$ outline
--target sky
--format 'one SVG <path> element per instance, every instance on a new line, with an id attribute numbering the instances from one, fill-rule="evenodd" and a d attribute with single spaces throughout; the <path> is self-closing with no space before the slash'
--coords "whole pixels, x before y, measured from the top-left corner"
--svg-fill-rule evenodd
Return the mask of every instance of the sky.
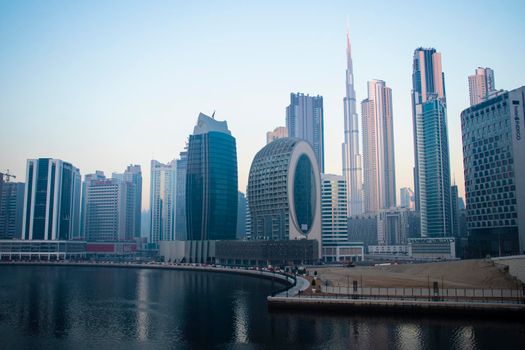
<path id="1" fill-rule="evenodd" d="M 25 182 L 27 158 L 50 157 L 65 160 L 79 167 L 82 175 L 102 169 L 108 177 L 113 172 L 122 172 L 128 164 L 140 164 L 143 172 L 143 208 L 149 208 L 150 160 L 167 162 L 178 157 L 201 112 L 226 121 L 237 142 L 239 189 L 245 192 L 251 160 L 266 143 L 266 132 L 285 123 L 285 111 L 292 91 L 324 96 L 325 172 L 341 175 L 341 144 L 343 140 L 343 98 L 345 93 L 346 29 L 348 24 L 352 46 L 357 103 L 366 98 L 366 81 L 380 78 L 392 89 L 393 101 L 397 196 L 401 187 L 412 187 L 413 145 L 410 93 L 413 51 L 418 47 L 433 47 L 441 52 L 447 98 L 451 168 L 451 175 L 459 187 L 460 195 L 464 194 L 460 114 L 469 105 L 468 78 L 479 65 L 494 68 L 496 88 L 509 90 L 525 85 L 523 62 L 525 55 L 525 1 L 355 1 L 97 1 L 4 1 L 0 2 L 0 172 L 7 169 Z"/>

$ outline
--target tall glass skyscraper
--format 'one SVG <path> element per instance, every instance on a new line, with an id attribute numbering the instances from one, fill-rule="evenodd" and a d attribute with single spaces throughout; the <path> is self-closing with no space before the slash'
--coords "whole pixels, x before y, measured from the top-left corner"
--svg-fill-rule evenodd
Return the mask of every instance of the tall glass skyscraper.
<path id="1" fill-rule="evenodd" d="M 286 127 L 288 131 L 288 136 L 303 139 L 309 142 L 313 149 L 321 172 L 324 172 L 324 125 L 323 98 L 320 96 L 311 96 L 300 93 L 294 94 L 293 92 L 290 97 L 290 104 L 286 109 Z"/>
<path id="2" fill-rule="evenodd" d="M 225 121 L 220 122 L 200 112 L 193 134 L 189 139 L 186 182 L 186 202 L 187 234 L 189 240 L 223 240 L 236 238 L 238 186 L 236 143 L 229 130 Z"/>
<path id="3" fill-rule="evenodd" d="M 442 237 L 451 235 L 450 168 L 449 159 L 448 134 L 444 77 L 441 66 L 441 54 L 434 49 L 417 48 L 414 53 L 412 83 L 413 81 L 412 99 L 415 164 L 415 182 L 416 210 L 420 210 L 421 232 L 421 237 Z"/>
<path id="4" fill-rule="evenodd" d="M 176 161 L 173 160 L 167 164 L 163 164 L 155 160 L 151 160 L 151 167 L 150 205 L 150 215 L 151 219 L 150 226 L 150 244 L 157 246 L 160 240 L 173 240 L 175 231 L 175 213 L 176 183 L 177 174 Z"/>
<path id="5" fill-rule="evenodd" d="M 395 169 L 393 127 L 392 96 L 391 89 L 387 87 L 384 81 L 378 80 L 373 80 L 368 83 L 368 98 L 361 103 L 362 109 L 363 144 L 364 188 L 364 211 L 370 213 L 396 206 Z"/>
<path id="6" fill-rule="evenodd" d="M 0 239 L 19 239 L 21 235 L 22 227 L 24 192 L 25 184 L 18 182 L 6 182 L 2 184 L 4 174 L 0 173 Z"/>
<path id="7" fill-rule="evenodd" d="M 176 240 L 187 240 L 186 215 L 186 182 L 187 160 L 187 146 L 184 151 L 180 152 L 180 158 L 176 162 L 177 171 L 176 188 L 176 212 L 175 235 Z"/>
<path id="8" fill-rule="evenodd" d="M 27 168 L 24 201 L 22 239 L 31 240 L 67 240 L 80 237 L 80 195 L 81 181 L 79 169 L 69 163 L 56 159 L 41 158 L 37 159 L 28 159 Z"/>
<path id="9" fill-rule="evenodd" d="M 363 189 L 361 155 L 359 149 L 359 131 L 358 116 L 356 112 L 356 98 L 354 85 L 353 66 L 349 35 L 347 32 L 347 52 L 346 87 L 346 95 L 344 98 L 344 142 L 342 146 L 342 163 L 343 175 L 347 183 L 348 214 L 348 216 L 363 214 Z"/>

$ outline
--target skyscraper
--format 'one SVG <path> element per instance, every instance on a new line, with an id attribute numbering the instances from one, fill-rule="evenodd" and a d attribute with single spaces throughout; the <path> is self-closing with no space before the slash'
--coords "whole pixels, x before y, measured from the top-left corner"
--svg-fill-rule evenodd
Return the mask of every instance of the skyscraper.
<path id="1" fill-rule="evenodd" d="M 322 220 L 322 233 L 323 249 L 328 244 L 348 242 L 348 229 L 347 208 L 348 202 L 346 196 L 346 182 L 342 176 L 327 174 L 322 174 L 321 181 L 321 198 Z"/>
<path id="2" fill-rule="evenodd" d="M 347 34 L 347 58 L 346 81 L 346 95 L 344 98 L 344 142 L 342 146 L 342 166 L 343 172 L 347 185 L 348 215 L 351 216 L 363 213 L 363 191 L 362 172 L 361 155 L 359 151 L 359 131 L 358 116 L 356 112 L 356 101 L 354 85 L 353 66 L 351 55 L 351 46 L 348 32 Z"/>
<path id="3" fill-rule="evenodd" d="M 95 177 L 86 177 L 84 184 L 85 192 L 84 196 L 85 200 L 84 229 L 85 239 L 89 241 L 112 241 L 129 240 L 134 238 L 134 222 L 129 218 L 134 218 L 134 187 L 133 183 L 118 178 L 106 179 L 102 172 L 98 171 Z"/>
<path id="4" fill-rule="evenodd" d="M 24 183 L 16 182 L 5 182 L 2 184 L 4 174 L 0 173 L 0 239 L 14 239 L 12 238 L 20 239 L 22 230 L 23 203 L 24 201 L 24 190 L 25 186 Z"/>
<path id="5" fill-rule="evenodd" d="M 175 212 L 176 184 L 177 174 L 176 161 L 173 160 L 167 164 L 163 164 L 155 160 L 151 160 L 150 204 L 150 215 L 151 219 L 150 226 L 150 238 L 149 243 L 157 247 L 160 240 L 173 240 L 175 229 Z"/>
<path id="6" fill-rule="evenodd" d="M 129 230 L 134 238 L 139 238 L 141 234 L 141 221 L 142 199 L 142 174 L 140 165 L 129 165 L 126 169 L 124 173 L 113 173 L 112 178 L 127 182 L 131 197 L 132 197 L 128 204 L 128 218 L 127 218 Z"/>
<path id="7" fill-rule="evenodd" d="M 320 206 L 321 196 L 319 170 L 313 150 L 310 144 L 304 140 L 296 138 L 282 138 L 271 143 L 262 148 L 255 156 L 250 168 L 247 192 L 248 203 L 251 220 L 251 239 L 258 240 L 282 240 L 315 239 L 321 244 L 321 210 Z"/>
<path id="8" fill-rule="evenodd" d="M 41 158 L 27 160 L 26 184 L 25 185 L 22 239 L 29 240 L 68 240 L 80 237 L 80 184 L 81 180 L 79 169 L 68 163 L 58 159 Z"/>
<path id="9" fill-rule="evenodd" d="M 471 257 L 484 257 L 488 254 L 494 256 L 521 254 L 525 253 L 525 122 L 525 86 L 511 91 L 503 93 L 488 100 L 465 109 L 461 114 L 465 187 L 468 233 L 469 231 L 469 248 Z"/>
<path id="10" fill-rule="evenodd" d="M 413 126 L 415 161 L 415 184 L 416 210 L 420 210 L 421 232 L 421 237 L 442 237 L 451 235 L 450 186 L 450 173 L 445 91 L 444 84 L 444 75 L 441 68 L 441 54 L 434 49 L 419 48 L 414 51 L 412 82 L 413 82 L 412 97 Z"/>
<path id="11" fill-rule="evenodd" d="M 460 214 L 459 203 L 458 188 L 456 184 L 455 184 L 451 186 L 451 232 L 452 236 L 457 237 L 461 236 L 460 235 L 460 223 L 459 225 Z"/>
<path id="12" fill-rule="evenodd" d="M 396 206 L 395 170 L 392 107 L 392 98 L 391 89 L 387 87 L 384 81 L 378 80 L 373 80 L 368 83 L 368 98 L 362 101 L 363 153 L 364 183 L 364 212 L 376 212 L 381 209 L 387 209 Z"/>
<path id="13" fill-rule="evenodd" d="M 338 262 L 348 260 L 362 260 L 364 251 L 363 242 L 350 242 L 349 240 L 347 208 L 348 204 L 347 197 L 346 182 L 343 176 L 328 174 L 321 174 L 321 220 L 322 242 L 322 256 L 324 261 L 331 262 Z"/>
<path id="14" fill-rule="evenodd" d="M 288 129 L 285 127 L 279 126 L 281 127 L 277 127 L 272 131 L 267 132 L 267 144 L 274 141 L 275 140 L 281 138 L 288 137 Z"/>
<path id="15" fill-rule="evenodd" d="M 324 125 L 323 98 L 320 96 L 311 96 L 300 93 L 294 94 L 293 92 L 290 97 L 290 104 L 286 109 L 286 125 L 289 137 L 294 137 L 304 139 L 310 143 L 314 151 L 321 172 L 324 172 Z"/>
<path id="16" fill-rule="evenodd" d="M 405 187 L 404 187 L 400 189 L 400 207 L 403 208 L 413 209 L 415 208 L 414 201 L 414 193 L 411 188 Z"/>
<path id="17" fill-rule="evenodd" d="M 495 87 L 494 72 L 491 68 L 485 68 L 479 67 L 475 70 L 475 74 L 468 77 L 469 86 L 470 104 L 472 106 L 481 102 L 482 102 L 488 98 L 490 94 L 496 91 Z"/>
<path id="18" fill-rule="evenodd" d="M 87 187 L 91 180 L 102 180 L 106 178 L 103 171 L 98 170 L 92 174 L 87 174 L 84 176 L 84 180 L 81 185 L 81 209 L 80 218 L 81 216 L 80 223 L 80 238 L 85 241 L 86 238 L 85 230 L 86 212 L 86 206 L 87 200 L 86 196 L 87 192 Z"/>
<path id="19" fill-rule="evenodd" d="M 186 204 L 187 234 L 189 240 L 213 240 L 236 239 L 238 186 L 236 142 L 228 128 L 226 121 L 219 122 L 200 112 L 193 134 L 189 137 L 186 183 Z"/>
<path id="20" fill-rule="evenodd" d="M 186 183 L 187 161 L 187 145 L 184 151 L 180 152 L 180 158 L 176 160 L 177 173 L 176 186 L 176 199 L 175 204 L 176 210 L 175 229 L 175 236 L 177 240 L 187 240 L 186 213 Z"/>
<path id="21" fill-rule="evenodd" d="M 239 191 L 238 194 L 238 209 L 237 228 L 236 239 L 246 239 L 246 231 L 247 209 L 247 200 L 245 194 Z"/>

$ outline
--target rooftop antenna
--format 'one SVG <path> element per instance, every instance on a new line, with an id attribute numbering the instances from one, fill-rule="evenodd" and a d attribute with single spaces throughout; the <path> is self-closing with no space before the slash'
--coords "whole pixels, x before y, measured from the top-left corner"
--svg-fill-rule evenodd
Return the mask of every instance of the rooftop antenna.
<path id="1" fill-rule="evenodd" d="M 216 119 L 214 118 L 215 114 L 216 111 L 214 110 L 211 117 L 212 119 Z"/>

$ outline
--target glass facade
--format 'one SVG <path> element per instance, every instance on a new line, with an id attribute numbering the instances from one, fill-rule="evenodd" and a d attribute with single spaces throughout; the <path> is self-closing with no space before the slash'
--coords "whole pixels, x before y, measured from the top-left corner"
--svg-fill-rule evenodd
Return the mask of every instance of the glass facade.
<path id="1" fill-rule="evenodd" d="M 320 213 L 320 188 L 315 155 L 308 142 L 295 138 L 283 138 L 271 142 L 257 153 L 252 163 L 250 170 L 247 193 L 250 216 L 251 239 L 260 240 L 277 240 L 300 239 L 304 238 L 321 240 Z"/>
<path id="2" fill-rule="evenodd" d="M 421 232 L 421 237 L 445 237 L 451 235 L 450 173 L 446 105 L 444 77 L 441 66 L 441 54 L 434 49 L 419 48 L 414 51 L 412 80 L 413 84 L 412 100 L 415 170 L 414 177 L 416 210 L 420 212 Z"/>
<path id="3" fill-rule="evenodd" d="M 520 146 L 521 138 L 516 135 L 516 124 L 520 119 L 520 103 L 525 100 L 525 88 L 520 88 L 472 106 L 461 113 L 466 203 L 470 257 L 498 256 L 520 254 L 520 235 L 522 231 L 520 224 L 520 216 L 523 209 L 520 205 L 520 185 L 523 181 L 518 174 L 524 158 L 518 155 L 524 149 Z"/>
<path id="4" fill-rule="evenodd" d="M 176 189 L 177 187 L 176 198 L 176 216 L 175 235 L 177 240 L 187 240 L 186 217 L 186 182 L 187 160 L 187 151 L 180 152 L 180 158 L 176 162 L 177 172 Z"/>
<path id="5" fill-rule="evenodd" d="M 421 184 L 425 184 L 421 188 L 425 190 L 420 196 L 422 227 L 422 231 L 426 232 L 426 237 L 441 237 L 451 235 L 451 211 L 450 188 L 450 172 L 446 112 L 445 107 L 441 100 L 432 100 L 423 104 L 422 127 L 422 134 L 421 142 L 422 146 L 419 159 L 420 163 L 420 178 Z"/>
<path id="6" fill-rule="evenodd" d="M 151 167 L 150 192 L 150 234 L 149 243 L 155 246 L 162 240 L 173 240 L 175 232 L 175 208 L 177 177 L 176 161 L 174 160 L 167 164 L 163 164 L 155 160 L 151 160 Z"/>
<path id="7" fill-rule="evenodd" d="M 286 126 L 289 136 L 303 139 L 309 142 L 313 149 L 321 172 L 324 172 L 324 123 L 323 100 L 322 96 L 311 96 L 300 93 L 295 94 L 293 92 L 290 97 L 290 104 L 286 110 Z"/>
<path id="8" fill-rule="evenodd" d="M 68 240 L 80 235 L 80 171 L 69 163 L 57 159 L 41 158 L 28 160 L 27 164 L 28 168 L 24 198 L 25 203 L 23 217 L 23 239 L 42 240 Z"/>
<path id="9" fill-rule="evenodd" d="M 314 176 L 311 162 L 305 154 L 302 154 L 299 159 L 295 170 L 294 179 L 294 204 L 299 228 L 304 234 L 308 233 L 312 226 L 314 211 L 316 205 L 315 190 Z"/>
<path id="10" fill-rule="evenodd" d="M 238 190 L 236 145 L 235 138 L 225 132 L 210 131 L 202 134 L 191 135 L 189 141 L 186 180 L 186 202 L 187 234 L 189 240 L 216 240 L 235 239 L 237 222 L 237 195 Z"/>

